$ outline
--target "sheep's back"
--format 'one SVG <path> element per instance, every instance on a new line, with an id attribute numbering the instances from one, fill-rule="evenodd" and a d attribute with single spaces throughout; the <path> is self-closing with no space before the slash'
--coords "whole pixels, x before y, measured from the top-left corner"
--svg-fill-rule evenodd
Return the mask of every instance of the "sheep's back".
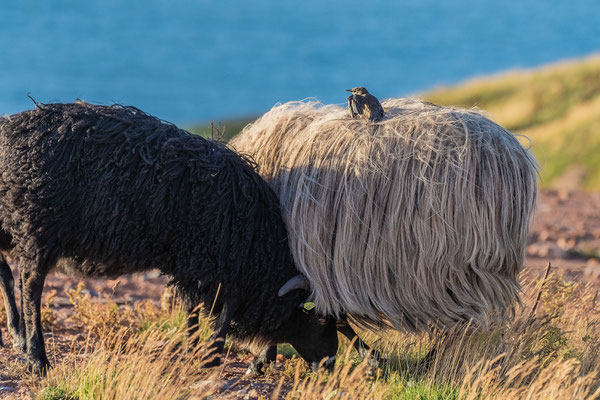
<path id="1" fill-rule="evenodd" d="M 336 106 L 325 106 L 312 102 L 288 103 L 274 108 L 254 123 L 247 126 L 231 143 L 235 149 L 254 156 L 261 174 L 272 186 L 280 198 L 296 265 L 310 280 L 317 309 L 322 312 L 336 314 L 347 312 L 367 326 L 390 323 L 400 329 L 423 329 L 432 325 L 445 326 L 471 319 L 484 323 L 495 319 L 517 301 L 519 290 L 518 275 L 523 263 L 529 219 L 533 211 L 537 189 L 537 166 L 533 157 L 512 134 L 476 111 L 436 106 L 426 102 L 404 99 L 383 101 L 386 117 L 380 124 L 351 119 L 348 111 Z"/>

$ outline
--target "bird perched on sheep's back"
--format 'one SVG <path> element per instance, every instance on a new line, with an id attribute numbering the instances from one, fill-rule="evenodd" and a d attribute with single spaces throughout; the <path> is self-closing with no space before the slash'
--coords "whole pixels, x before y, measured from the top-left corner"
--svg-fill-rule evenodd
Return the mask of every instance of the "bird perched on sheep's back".
<path id="1" fill-rule="evenodd" d="M 346 90 L 352 93 L 347 99 L 350 112 L 353 118 L 357 117 L 376 122 L 382 120 L 384 115 L 384 110 L 378 99 L 367 91 L 366 87 L 354 87 L 356 88 Z"/>

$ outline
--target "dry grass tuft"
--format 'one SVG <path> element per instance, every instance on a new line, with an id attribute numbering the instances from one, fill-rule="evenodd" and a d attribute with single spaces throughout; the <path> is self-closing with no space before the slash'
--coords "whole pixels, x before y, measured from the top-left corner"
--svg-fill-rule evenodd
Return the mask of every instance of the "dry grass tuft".
<path id="1" fill-rule="evenodd" d="M 85 287 L 80 281 L 76 289 L 70 289 L 67 293 L 70 301 L 74 308 L 73 320 L 78 327 L 97 338 L 113 338 L 112 334 L 115 330 L 119 330 L 124 334 L 132 330 L 140 323 L 140 319 L 130 307 L 121 307 L 113 301 L 109 294 L 103 294 L 101 298 L 96 301 L 91 298 L 90 294 L 84 291 Z"/>
<path id="2" fill-rule="evenodd" d="M 412 379 L 426 383 L 431 387 L 442 384 L 460 388 L 455 398 L 465 399 L 490 398 L 510 399 L 515 398 L 597 398 L 600 394 L 600 331 L 596 328 L 600 322 L 600 313 L 596 308 L 597 291 L 590 287 L 566 281 L 551 274 L 541 289 L 541 282 L 527 284 L 525 288 L 525 304 L 517 312 L 514 319 L 485 331 L 468 328 L 456 328 L 431 339 L 431 347 L 436 350 L 436 355 L 429 369 L 424 370 L 414 366 L 407 369 L 408 363 L 398 363 L 405 368 L 392 367 L 386 372 L 391 376 L 398 374 L 408 380 Z M 406 344 L 415 341 L 412 337 L 400 334 L 385 346 L 389 349 L 396 349 L 387 352 L 388 357 L 402 359 L 407 357 Z M 537 313 L 531 314 L 538 293 L 542 293 Z"/>
<path id="3" fill-rule="evenodd" d="M 101 343 L 88 343 L 79 356 L 74 356 L 53 368 L 41 385 L 39 399 L 71 398 L 76 399 L 157 399 L 202 398 L 215 392 L 217 388 L 212 382 L 218 371 L 203 371 L 200 360 L 205 348 L 190 349 L 180 345 L 183 339 L 160 330 L 147 330 L 131 336 L 125 327 L 103 338 L 103 342 L 116 343 L 112 348 L 107 348 Z"/>
<path id="4" fill-rule="evenodd" d="M 285 398 L 294 400 L 315 399 L 379 399 L 384 397 L 385 393 L 381 386 L 381 382 L 369 377 L 370 368 L 365 361 L 357 365 L 352 362 L 349 349 L 345 354 L 336 364 L 332 372 L 311 373 L 305 374 L 301 365 L 297 364 L 293 378 L 293 386 Z M 284 377 L 282 375 L 280 386 L 283 384 Z M 276 390 L 273 397 L 278 395 Z"/>
<path id="5" fill-rule="evenodd" d="M 116 305 L 108 295 L 94 301 L 84 292 L 81 284 L 77 289 L 69 291 L 69 296 L 75 310 L 74 319 L 88 333 L 86 343 L 74 343 L 73 355 L 67 358 L 50 370 L 38 389 L 40 399 L 148 399 L 183 398 L 187 399 L 202 398 L 215 392 L 218 388 L 215 377 L 219 371 L 202 370 L 206 341 L 201 341 L 197 347 L 190 349 L 187 335 L 185 314 L 180 304 L 174 300 L 163 302 L 162 306 L 156 306 L 149 301 L 136 304 L 134 308 Z M 209 326 L 209 318 L 200 318 L 202 332 Z"/>
<path id="6" fill-rule="evenodd" d="M 54 307 L 54 302 L 57 294 L 56 290 L 50 290 L 46 296 L 41 308 L 41 316 L 42 324 L 44 331 L 50 331 L 56 324 L 56 316 L 53 309 Z"/>

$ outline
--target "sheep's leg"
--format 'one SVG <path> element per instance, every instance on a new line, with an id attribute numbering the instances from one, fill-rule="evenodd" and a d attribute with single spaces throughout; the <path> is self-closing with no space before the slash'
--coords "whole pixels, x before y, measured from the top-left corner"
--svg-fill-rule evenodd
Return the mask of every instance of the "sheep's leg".
<path id="1" fill-rule="evenodd" d="M 262 369 L 264 365 L 275 361 L 277 354 L 277 345 L 273 345 L 268 347 L 260 353 L 260 355 L 254 358 L 246 372 L 246 375 L 253 374 L 257 374 L 262 375 L 263 373 Z"/>
<path id="2" fill-rule="evenodd" d="M 22 351 L 25 349 L 24 334 L 22 337 L 19 331 L 20 318 L 15 299 L 14 288 L 14 281 L 12 272 L 4 257 L 0 255 L 0 287 L 4 300 L 5 307 L 7 315 L 7 327 L 9 332 L 13 339 L 13 347 Z"/>
<path id="3" fill-rule="evenodd" d="M 437 348 L 434 346 L 431 350 L 430 349 L 426 355 L 425 355 L 421 361 L 420 365 L 423 369 L 427 370 L 432 367 L 435 361 L 437 354 Z"/>
<path id="4" fill-rule="evenodd" d="M 22 311 L 26 329 L 27 356 L 32 365 L 33 372 L 44 374 L 50 366 L 45 350 L 44 341 L 41 323 L 41 300 L 46 271 L 41 263 L 34 261 L 21 259 L 19 262 L 19 269 L 21 274 L 23 307 Z"/>
<path id="5" fill-rule="evenodd" d="M 216 321 L 214 334 L 211 337 L 211 343 L 208 349 L 208 352 L 206 357 L 209 361 L 202 366 L 208 368 L 220 365 L 220 356 L 223 351 L 227 332 L 235 310 L 235 304 L 230 301 L 226 301 L 223 306 L 220 314 Z"/>
<path id="6" fill-rule="evenodd" d="M 372 350 L 358 335 L 353 329 L 350 325 L 345 315 L 344 315 L 337 320 L 336 321 L 336 326 L 337 330 L 345 336 L 351 341 L 353 341 L 353 345 L 359 353 L 362 358 L 366 357 L 370 355 L 369 364 L 373 367 L 378 367 L 382 359 L 379 350 Z"/>
<path id="7" fill-rule="evenodd" d="M 17 349 L 26 354 L 27 352 L 27 331 L 25 323 L 24 313 L 24 309 L 23 282 L 22 277 L 19 270 L 19 281 L 20 303 L 20 309 L 19 330 L 19 334 L 20 338 L 19 343 L 16 344 L 18 348 Z"/>
<path id="8" fill-rule="evenodd" d="M 191 344 L 193 348 L 197 347 L 199 340 L 197 333 L 199 328 L 199 312 L 198 307 L 191 304 L 186 304 L 187 312 L 187 328 L 188 336 L 191 340 Z"/>
<path id="9" fill-rule="evenodd" d="M 11 285 L 12 273 L 9 266 L 6 263 L 4 259 L 0 255 L 0 289 L 2 292 L 5 302 L 5 308 L 7 311 L 7 325 L 10 325 L 11 321 L 10 315 L 9 315 L 11 311 L 9 303 L 9 292 Z M 0 330 L 0 346 L 4 347 L 4 343 L 2 339 L 2 335 Z M 8 277 L 6 269 L 8 269 L 8 274 L 10 274 L 10 277 Z M 9 332 L 10 330 L 10 326 L 8 326 Z"/>

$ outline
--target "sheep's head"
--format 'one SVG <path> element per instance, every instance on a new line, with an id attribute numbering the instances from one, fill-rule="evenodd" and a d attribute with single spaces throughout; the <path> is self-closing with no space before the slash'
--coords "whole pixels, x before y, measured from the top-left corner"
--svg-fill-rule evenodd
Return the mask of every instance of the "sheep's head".
<path id="1" fill-rule="evenodd" d="M 291 314 L 289 321 L 285 324 L 285 341 L 289 342 L 296 350 L 311 366 L 315 370 L 323 360 L 324 362 L 323 366 L 332 367 L 335 361 L 338 344 L 338 340 L 335 319 L 336 318 L 319 315 L 314 308 L 314 304 L 303 301 L 299 303 L 295 309 Z M 287 296 L 291 292 L 302 293 L 305 299 L 308 295 L 309 286 L 306 279 L 302 275 L 298 275 L 287 282 L 279 291 L 279 297 Z"/>

